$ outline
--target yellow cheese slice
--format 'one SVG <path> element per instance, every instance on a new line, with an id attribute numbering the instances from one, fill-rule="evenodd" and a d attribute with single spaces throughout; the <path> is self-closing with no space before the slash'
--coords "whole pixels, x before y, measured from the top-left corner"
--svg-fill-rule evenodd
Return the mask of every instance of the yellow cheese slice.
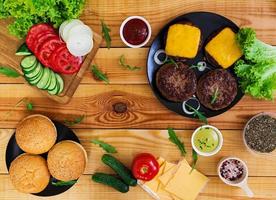
<path id="1" fill-rule="evenodd" d="M 165 188 L 165 190 L 182 200 L 195 200 L 199 193 L 203 188 L 206 184 L 208 180 L 208 178 L 196 170 L 195 171 L 194 169 L 192 173 L 190 173 L 192 168 L 190 166 L 187 162 L 183 161 L 181 161 L 179 166 L 177 170 L 170 181 L 168 183 Z"/>
<path id="2" fill-rule="evenodd" d="M 190 58 L 194 58 L 197 54 L 200 45 L 201 37 L 201 31 L 198 27 L 188 24 L 175 24 L 171 26 L 170 26 L 168 31 L 165 50 L 167 54 L 168 55 L 177 57 Z"/>
<path id="3" fill-rule="evenodd" d="M 236 40 L 236 34 L 230 28 L 226 27 L 213 38 L 210 41 L 206 46 L 205 49 L 212 58 L 222 67 L 226 69 L 227 68 L 234 64 L 242 55 L 243 54 Z"/>

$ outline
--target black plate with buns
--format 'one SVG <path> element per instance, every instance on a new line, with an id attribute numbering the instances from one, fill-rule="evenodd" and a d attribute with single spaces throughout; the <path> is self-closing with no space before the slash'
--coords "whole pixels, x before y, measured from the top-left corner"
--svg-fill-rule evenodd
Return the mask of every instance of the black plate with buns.
<path id="1" fill-rule="evenodd" d="M 46 169 L 47 167 L 46 161 L 49 149 L 46 153 L 41 154 L 37 153 L 37 155 L 31 153 L 27 153 L 20 148 L 17 142 L 20 139 L 20 142 L 29 141 L 19 138 L 16 138 L 16 133 L 14 133 L 10 139 L 6 151 L 6 165 L 12 179 L 16 179 L 20 182 L 20 178 L 13 177 L 15 176 L 22 176 L 22 174 L 11 174 L 11 169 L 13 161 L 18 159 L 24 157 L 24 155 L 29 155 L 25 159 L 25 165 L 19 167 L 23 168 L 29 164 L 27 159 L 35 157 L 31 162 L 37 163 L 37 165 L 45 163 Z M 56 186 L 52 185 L 52 182 L 57 182 L 57 180 L 47 172 L 49 175 L 51 177 L 47 180 L 43 190 L 37 193 L 28 192 L 28 187 L 20 187 L 24 190 L 20 192 L 30 193 L 37 196 L 52 196 L 60 194 L 70 189 L 73 185 L 60 186 Z M 72 130 L 66 126 L 59 122 L 55 121 L 53 123 L 57 133 L 54 137 L 54 144 L 51 145 L 50 152 L 53 146 L 61 141 L 68 140 L 79 144 L 80 142 L 78 138 Z M 31 166 L 30 172 L 28 172 L 28 168 L 24 173 L 33 173 L 35 177 L 40 175 L 34 173 L 37 173 L 43 173 L 42 171 L 36 172 L 36 164 L 33 166 Z M 32 116 L 39 117 L 45 117 L 40 115 L 34 115 Z M 25 148 L 24 145 L 20 144 L 21 146 Z M 20 184 L 24 184 L 23 180 Z M 20 127 L 20 123 L 17 129 Z M 40 148 L 44 145 L 40 145 Z M 17 171 L 19 170 L 21 169 L 17 169 Z M 41 178 L 42 174 L 41 176 L 38 178 Z M 47 119 L 47 117 L 44 118 Z M 29 117 L 25 118 L 26 119 Z"/>
<path id="2" fill-rule="evenodd" d="M 237 104 L 244 95 L 238 84 L 238 79 L 234 72 L 234 64 L 242 55 L 235 42 L 234 35 L 239 31 L 239 27 L 230 20 L 217 14 L 206 12 L 195 12 L 188 13 L 178 17 L 170 22 L 162 29 L 153 42 L 148 55 L 147 66 L 147 72 L 149 83 L 159 101 L 169 109 L 177 113 L 186 117 L 192 118 L 196 117 L 191 106 L 201 112 L 207 117 L 213 117 L 222 114 Z M 155 59 L 160 55 L 160 60 Z M 193 41 L 189 43 L 189 37 Z M 157 53 L 163 51 L 163 55 Z M 194 73 L 196 77 L 196 82 L 194 79 Z M 177 41 L 180 37 L 182 41 Z M 162 60 L 167 62 L 160 63 Z M 219 56 L 217 52 L 222 53 Z M 229 53 L 232 56 L 228 57 Z"/>

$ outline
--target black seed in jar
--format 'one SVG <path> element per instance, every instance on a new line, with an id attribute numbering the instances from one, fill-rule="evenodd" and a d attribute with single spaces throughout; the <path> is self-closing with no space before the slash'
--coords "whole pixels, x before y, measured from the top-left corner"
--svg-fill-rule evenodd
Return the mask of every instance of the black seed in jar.
<path id="1" fill-rule="evenodd" d="M 240 179 L 243 175 L 244 171 L 244 167 L 242 163 L 238 160 L 234 159 L 230 159 L 225 161 L 224 161 L 221 166 L 220 171 L 220 175 L 225 179 L 229 181 L 236 181 Z"/>
<path id="2" fill-rule="evenodd" d="M 276 119 L 268 115 L 261 115 L 254 118 L 250 121 L 245 129 L 245 140 L 247 144 L 251 149 L 261 153 L 269 153 L 275 150 L 276 146 Z"/>

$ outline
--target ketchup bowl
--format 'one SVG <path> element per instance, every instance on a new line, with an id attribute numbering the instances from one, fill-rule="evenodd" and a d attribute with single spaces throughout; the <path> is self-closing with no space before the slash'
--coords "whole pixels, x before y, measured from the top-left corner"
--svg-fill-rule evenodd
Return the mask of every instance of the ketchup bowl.
<path id="1" fill-rule="evenodd" d="M 152 33 L 150 24 L 149 23 L 144 17 L 138 16 L 131 16 L 124 20 L 120 28 L 120 36 L 122 41 L 129 47 L 134 48 L 138 48 L 142 47 L 147 44 L 151 37 L 151 33 Z"/>

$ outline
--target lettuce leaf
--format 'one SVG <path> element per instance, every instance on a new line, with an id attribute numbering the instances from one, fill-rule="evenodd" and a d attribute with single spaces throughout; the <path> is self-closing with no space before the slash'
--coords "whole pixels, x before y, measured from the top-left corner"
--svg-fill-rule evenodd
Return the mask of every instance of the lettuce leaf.
<path id="1" fill-rule="evenodd" d="M 78 18 L 82 11 L 86 0 L 0 0 L 0 18 L 5 18 L 12 17 L 14 20 L 14 22 L 8 26 L 10 33 L 20 38 L 24 37 L 28 31 L 31 26 L 37 23 L 44 22 L 48 22 L 53 24 L 57 28 L 64 21 L 69 19 Z"/>

